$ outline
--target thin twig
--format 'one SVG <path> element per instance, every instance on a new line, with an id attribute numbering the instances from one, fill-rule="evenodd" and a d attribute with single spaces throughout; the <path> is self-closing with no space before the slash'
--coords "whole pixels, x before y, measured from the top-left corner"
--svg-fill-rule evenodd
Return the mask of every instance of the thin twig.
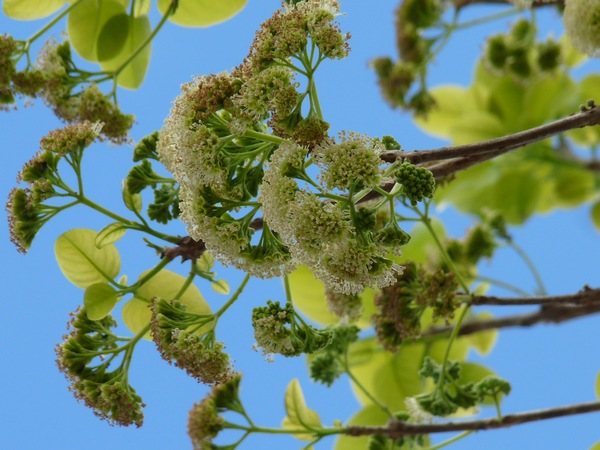
<path id="1" fill-rule="evenodd" d="M 600 411 L 600 401 L 584 403 L 507 415 L 499 419 L 495 418 L 456 422 L 452 422 L 428 424 L 419 424 L 396 421 L 391 422 L 386 426 L 379 427 L 371 426 L 352 426 L 347 428 L 344 434 L 352 436 L 384 435 L 394 439 L 409 435 L 476 430 L 484 430 L 504 428 L 536 421 Z"/>

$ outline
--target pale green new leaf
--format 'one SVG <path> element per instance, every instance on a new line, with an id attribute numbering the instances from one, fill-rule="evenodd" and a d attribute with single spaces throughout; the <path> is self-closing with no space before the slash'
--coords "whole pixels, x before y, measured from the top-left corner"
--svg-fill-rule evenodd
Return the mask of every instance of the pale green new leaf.
<path id="1" fill-rule="evenodd" d="M 134 298 L 127 302 L 124 306 L 122 312 L 122 316 L 126 325 L 135 335 L 150 323 L 151 311 L 149 306 L 153 298 L 158 297 L 168 300 L 174 299 L 185 282 L 186 278 L 176 273 L 164 269 L 157 274 L 141 286 L 136 292 Z M 187 311 L 198 314 L 212 314 L 209 306 L 198 289 L 194 284 L 190 284 L 179 298 L 178 300 L 187 306 Z M 198 331 L 199 335 L 205 332 L 210 328 L 209 324 Z M 151 339 L 149 332 L 144 335 L 144 339 Z M 141 274 L 140 278 L 144 277 L 147 272 Z"/>
<path id="2" fill-rule="evenodd" d="M 127 14 L 123 13 L 112 16 L 102 27 L 98 36 L 97 45 L 97 57 L 99 61 L 107 61 L 117 56 L 122 50 L 128 38 L 130 22 Z"/>
<path id="3" fill-rule="evenodd" d="M 209 272 L 212 268 L 213 267 L 215 262 L 214 258 L 210 253 L 209 251 L 205 251 L 200 258 L 196 260 L 196 269 L 201 272 Z"/>
<path id="4" fill-rule="evenodd" d="M 134 212 L 141 213 L 142 209 L 142 198 L 140 193 L 132 194 L 129 190 L 126 183 L 123 180 L 122 187 L 122 195 L 123 201 L 125 205 L 129 210 Z"/>
<path id="5" fill-rule="evenodd" d="M 243 9 L 248 0 L 229 0 L 225 1 L 203 0 L 179 0 L 178 7 L 174 15 L 169 18 L 170 21 L 181 26 L 194 27 L 205 27 L 217 24 L 226 21 Z M 171 0 L 158 0 L 158 7 L 161 14 L 165 14 L 171 3 Z"/>
<path id="6" fill-rule="evenodd" d="M 478 353 L 483 356 L 487 355 L 491 351 L 495 344 L 497 339 L 498 334 L 498 330 L 489 330 L 472 334 L 466 337 L 468 341 L 477 352 Z M 488 320 L 492 318 L 492 314 L 488 312 L 483 312 L 472 318 L 478 320 Z"/>
<path id="7" fill-rule="evenodd" d="M 592 207 L 590 212 L 592 220 L 593 223 L 596 228 L 596 229 L 600 231 L 600 201 L 597 201 Z"/>
<path id="8" fill-rule="evenodd" d="M 126 14 L 126 10 L 121 1 L 113 0 L 81 0 L 81 3 L 69 13 L 67 24 L 67 30 L 71 44 L 77 53 L 86 60 L 94 62 L 98 61 L 97 49 L 99 36 L 105 24 L 113 17 L 120 15 Z"/>
<path id="9" fill-rule="evenodd" d="M 112 280 L 117 276 L 120 270 L 120 256 L 114 244 L 109 244 L 99 249 L 95 244 L 97 232 L 90 229 L 79 228 L 67 231 L 58 238 L 55 244 L 55 255 L 60 268 L 67 279 L 77 286 L 84 289 L 93 284 Z"/>
<path id="10" fill-rule="evenodd" d="M 323 283 L 315 277 L 311 271 L 305 266 L 298 266 L 297 269 L 288 276 L 292 298 L 294 305 L 303 315 L 316 322 L 323 325 L 331 325 L 339 323 L 339 318 L 331 312 L 330 312 L 325 299 L 325 288 Z M 363 310 L 361 316 L 356 325 L 362 328 L 366 328 L 371 325 L 370 318 L 375 311 L 374 300 L 375 292 L 371 289 L 367 288 L 360 296 L 363 304 Z"/>
<path id="11" fill-rule="evenodd" d="M 216 280 L 211 283 L 211 288 L 216 292 L 220 294 L 227 295 L 230 291 L 230 287 L 226 280 L 220 279 L 221 280 Z"/>
<path id="12" fill-rule="evenodd" d="M 134 16 L 141 16 L 146 15 L 148 14 L 150 10 L 151 0 L 136 0 L 135 3 L 133 12 Z"/>
<path id="13" fill-rule="evenodd" d="M 115 222 L 107 226 L 98 233 L 95 240 L 95 244 L 97 248 L 101 248 L 105 246 L 113 243 L 121 239 L 125 234 L 127 229 L 125 225 L 119 222 Z"/>
<path id="14" fill-rule="evenodd" d="M 84 297 L 84 304 L 87 317 L 91 320 L 101 320 L 112 311 L 118 300 L 118 295 L 114 288 L 107 283 L 97 283 L 90 286 L 85 290 Z"/>
<path id="15" fill-rule="evenodd" d="M 150 21 L 147 15 L 135 17 L 128 17 L 129 21 L 129 32 L 126 40 L 119 54 L 112 59 L 100 62 L 102 69 L 109 72 L 114 71 L 121 70 L 117 79 L 119 85 L 125 88 L 132 89 L 137 89 L 142 83 L 145 77 L 147 69 L 149 65 L 151 52 L 151 44 L 147 43 L 135 57 L 123 69 L 122 67 L 128 60 L 147 40 L 152 32 Z"/>
<path id="16" fill-rule="evenodd" d="M 282 423 L 282 428 L 292 430 L 304 429 L 308 431 L 306 434 L 294 434 L 293 436 L 302 440 L 312 440 L 315 436 L 310 430 L 313 428 L 317 429 L 321 427 L 321 421 L 318 413 L 313 410 L 309 409 L 306 405 L 301 387 L 298 379 L 293 379 L 289 384 L 286 390 L 284 401 L 285 409 L 287 414 Z"/>
<path id="17" fill-rule="evenodd" d="M 43 18 L 48 16 L 59 10 L 62 6 L 66 4 L 69 0 L 46 0 L 42 1 L 38 0 L 3 0 L 3 11 L 6 16 L 19 20 L 31 20 Z"/>

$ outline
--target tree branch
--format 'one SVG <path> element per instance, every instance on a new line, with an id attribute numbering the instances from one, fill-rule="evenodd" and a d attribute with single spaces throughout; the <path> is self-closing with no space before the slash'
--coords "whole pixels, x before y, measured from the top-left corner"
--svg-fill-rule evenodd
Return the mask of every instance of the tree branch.
<path id="1" fill-rule="evenodd" d="M 469 303 L 472 305 L 547 305 L 551 306 L 559 304 L 564 305 L 568 304 L 572 305 L 581 306 L 585 304 L 600 302 L 600 289 L 595 289 L 585 286 L 584 289 L 574 294 L 551 296 L 521 297 L 512 297 L 504 298 L 492 296 L 473 296 Z"/>
<path id="2" fill-rule="evenodd" d="M 474 431 L 504 428 L 536 421 L 600 411 L 600 402 L 590 402 L 578 404 L 507 415 L 499 419 L 495 418 L 467 421 L 430 424 L 418 424 L 399 421 L 394 421 L 383 427 L 365 426 L 352 426 L 345 429 L 345 434 L 352 436 L 384 435 L 394 439 L 409 435 L 436 433 L 458 431 Z"/>
<path id="3" fill-rule="evenodd" d="M 390 151 L 382 153 L 381 160 L 392 163 L 399 159 L 405 159 L 415 164 L 459 158 L 462 165 L 457 166 L 460 170 L 507 152 L 573 129 L 596 125 L 600 125 L 600 108 L 593 107 L 547 124 L 509 135 L 481 142 L 456 146 L 448 146 L 435 149 L 412 151 Z M 456 165 L 457 161 L 450 161 Z"/>
<path id="4" fill-rule="evenodd" d="M 557 324 L 578 318 L 598 313 L 600 313 L 600 302 L 579 306 L 552 306 L 546 305 L 541 307 L 537 312 L 526 314 L 503 317 L 486 320 L 477 320 L 465 321 L 462 325 L 458 333 L 459 337 L 484 331 L 515 327 L 527 327 L 542 323 L 552 323 Z M 421 334 L 420 338 L 426 338 L 447 335 L 453 330 L 453 326 L 436 326 L 430 328 Z"/>
<path id="5" fill-rule="evenodd" d="M 477 4 L 511 4 L 510 0 L 454 0 L 454 5 L 457 10 L 459 10 L 467 6 Z M 564 0 L 536 0 L 531 4 L 534 8 L 546 6 L 564 6 Z"/>

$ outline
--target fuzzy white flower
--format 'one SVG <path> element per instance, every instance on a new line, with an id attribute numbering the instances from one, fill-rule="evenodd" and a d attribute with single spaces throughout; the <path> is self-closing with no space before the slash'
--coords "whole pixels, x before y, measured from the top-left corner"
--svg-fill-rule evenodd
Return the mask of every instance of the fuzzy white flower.
<path id="1" fill-rule="evenodd" d="M 568 36 L 575 48 L 581 52 L 594 57 L 600 57 L 600 0 L 567 0 L 565 6 L 563 17 L 564 25 Z"/>

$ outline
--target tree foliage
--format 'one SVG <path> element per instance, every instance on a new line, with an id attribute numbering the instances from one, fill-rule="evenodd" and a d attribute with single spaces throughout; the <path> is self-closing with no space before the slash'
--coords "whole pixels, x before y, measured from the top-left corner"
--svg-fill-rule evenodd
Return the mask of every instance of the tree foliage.
<path id="1" fill-rule="evenodd" d="M 0 35 L 0 104 L 7 110 L 22 97 L 40 98 L 66 125 L 42 138 L 39 151 L 23 168 L 7 202 L 11 238 L 20 252 L 28 252 L 41 228 L 62 211 L 79 206 L 92 209 L 107 219 L 103 229 L 72 228 L 59 235 L 53 250 L 63 275 L 83 291 L 80 309 L 72 313 L 67 336 L 57 346 L 57 365 L 67 378 L 73 394 L 100 417 L 118 425 L 142 425 L 144 403 L 128 373 L 136 345 L 151 339 L 162 358 L 213 389 L 189 413 L 188 431 L 194 448 L 239 449 L 252 434 L 288 434 L 306 449 L 333 435 L 335 450 L 442 448 L 476 431 L 600 410 L 600 401 L 506 415 L 501 410 L 502 399 L 511 394 L 511 384 L 484 365 L 467 360 L 471 349 L 484 356 L 492 351 L 499 329 L 548 321 L 561 322 L 600 311 L 600 290 L 586 286 L 572 295 L 550 296 L 530 259 L 511 237 L 511 228 L 553 209 L 591 206 L 591 222 L 600 229 L 600 204 L 597 150 L 600 141 L 599 74 L 573 75 L 586 58 L 600 55 L 600 1 L 506 1 L 499 13 L 463 21 L 464 12 L 482 1 L 402 0 L 395 13 L 397 56 L 377 56 L 370 62 L 385 103 L 411 113 L 421 129 L 449 140 L 452 146 L 424 151 L 404 151 L 399 136 L 370 136 L 351 129 L 332 137 L 316 83 L 323 65 L 334 66 L 350 52 L 350 33 L 337 22 L 345 4 L 331 0 L 289 0 L 260 26 L 246 56 L 232 71 L 200 75 L 183 85 L 161 129 L 137 142 L 121 190 L 126 217 L 91 199 L 84 188 L 86 149 L 96 140 L 126 145 L 134 117 L 118 109 L 118 88 L 137 89 L 143 82 L 151 57 L 151 43 L 166 22 L 200 28 L 227 20 L 243 8 L 247 1 L 218 2 L 185 0 L 157 1 L 161 17 L 153 29 L 148 0 L 50 1 L 41 6 L 29 0 L 4 0 L 3 12 L 13 19 L 29 20 L 52 16 L 45 27 L 26 41 Z M 247 318 L 254 330 L 255 344 L 268 358 L 305 356 L 311 379 L 330 388 L 345 374 L 362 407 L 349 421 L 326 424 L 307 403 L 297 378 L 281 394 L 286 412 L 280 428 L 262 426 L 251 419 L 239 391 L 245 380 L 218 338 L 221 317 L 241 298 L 251 277 L 283 279 L 283 293 L 269 293 Z M 509 30 L 486 37 L 471 85 L 429 87 L 432 64 L 456 31 L 517 14 Z M 501 246 L 513 249 L 526 263 L 537 282 L 536 292 L 524 292 L 503 279 L 497 283 L 519 293 L 519 297 L 487 297 L 488 284 L 479 275 L 480 262 L 493 259 Z M 155 259 L 133 282 L 122 273 L 119 240 L 131 232 L 141 233 L 145 245 L 157 251 Z M 477 219 L 463 238 L 449 238 L 435 208 L 447 204 Z M 552 7 L 564 18 L 565 36 L 540 39 L 535 10 Z M 489 305 L 540 305 L 536 315 L 494 318 L 475 307 Z M 32 63 L 31 45 L 64 17 L 68 31 L 62 43 L 50 38 Z M 215 273 L 215 260 L 246 273 L 234 291 Z M 483 406 L 493 406 L 496 416 L 455 422 L 457 416 L 475 416 Z M 210 305 L 202 293 L 207 286 L 228 299 L 221 305 Z M 445 443 L 430 446 L 434 433 L 463 432 Z M 183 222 L 189 236 L 169 235 L 168 223 Z M 178 258 L 188 266 L 187 277 L 165 268 Z M 99 71 L 84 70 L 80 59 L 97 64 Z M 117 335 L 121 322 L 130 335 Z"/>

